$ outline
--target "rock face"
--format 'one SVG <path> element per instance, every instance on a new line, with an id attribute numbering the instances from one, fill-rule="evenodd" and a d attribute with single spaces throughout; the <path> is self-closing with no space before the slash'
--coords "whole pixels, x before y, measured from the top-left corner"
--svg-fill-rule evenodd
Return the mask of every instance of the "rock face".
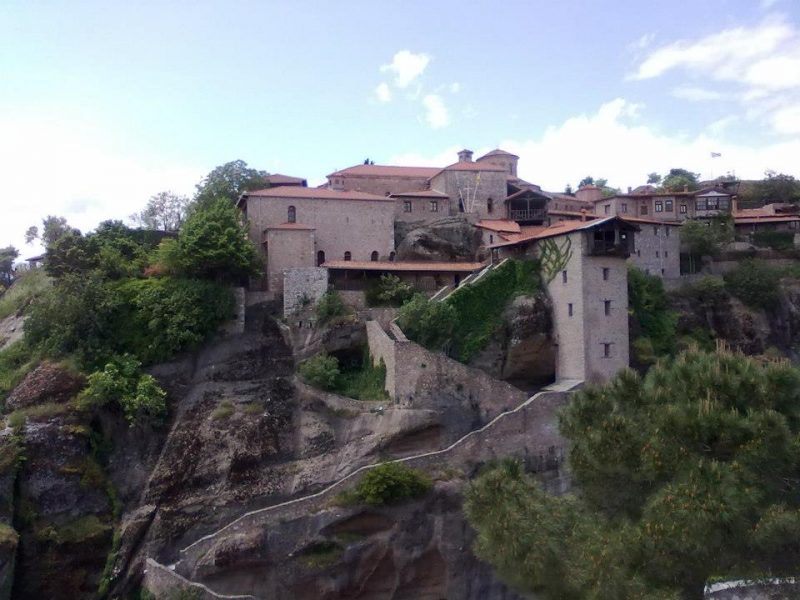
<path id="1" fill-rule="evenodd" d="M 475 260 L 477 251 L 481 241 L 481 232 L 462 217 L 448 217 L 422 226 L 416 227 L 402 223 L 396 223 L 396 233 L 397 260 L 468 261 Z"/>
<path id="2" fill-rule="evenodd" d="M 553 327 L 550 301 L 545 294 L 533 296 L 522 296 L 515 298 L 503 314 L 503 325 L 484 350 L 479 353 L 470 361 L 470 365 L 481 369 L 493 376 L 517 384 L 525 390 L 554 380 L 556 355 L 553 337 Z"/>
<path id="3" fill-rule="evenodd" d="M 21 383 L 16 387 L 6 400 L 6 405 L 9 409 L 14 410 L 48 402 L 63 403 L 74 397 L 85 386 L 85 381 L 83 377 L 53 362 L 45 361 L 25 377 Z"/>

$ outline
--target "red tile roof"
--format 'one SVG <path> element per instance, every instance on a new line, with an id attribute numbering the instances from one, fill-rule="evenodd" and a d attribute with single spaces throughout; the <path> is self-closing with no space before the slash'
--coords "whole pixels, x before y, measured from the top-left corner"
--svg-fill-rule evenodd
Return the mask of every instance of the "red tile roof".
<path id="1" fill-rule="evenodd" d="M 475 160 L 481 160 L 488 157 L 497 156 L 508 156 L 516 158 L 520 157 L 516 155 L 498 148 L 491 151 L 482 156 Z"/>
<path id="2" fill-rule="evenodd" d="M 599 218 L 599 216 L 591 212 L 584 213 L 579 211 L 572 211 L 560 210 L 548 209 L 547 212 L 548 215 L 566 216 L 572 216 L 580 218 L 585 216 L 587 220 L 588 219 L 594 219 Z"/>
<path id="3" fill-rule="evenodd" d="M 385 271 L 412 271 L 435 272 L 474 272 L 485 267 L 485 263 L 471 262 L 440 262 L 418 261 L 411 262 L 395 261 L 350 261 L 339 260 L 335 261 L 327 261 L 320 266 L 331 269 L 354 270 Z"/>
<path id="4" fill-rule="evenodd" d="M 421 190 L 423 191 L 396 193 L 390 195 L 393 197 L 417 197 L 430 198 L 445 199 L 449 199 L 449 195 L 433 190 Z"/>
<path id="5" fill-rule="evenodd" d="M 438 173 L 445 170 L 458 171 L 487 171 L 504 172 L 505 168 L 489 163 L 480 163 L 474 162 L 460 161 L 447 166 L 442 169 L 436 171 Z"/>
<path id="6" fill-rule="evenodd" d="M 514 221 L 501 219 L 491 220 L 485 219 L 479 221 L 475 226 L 493 231 L 502 232 L 519 233 L 521 230 L 519 224 Z"/>
<path id="7" fill-rule="evenodd" d="M 284 223 L 278 225 L 267 227 L 267 230 L 315 230 L 316 228 L 312 226 L 296 223 Z"/>
<path id="8" fill-rule="evenodd" d="M 562 221 L 551 225 L 547 227 L 535 227 L 523 228 L 520 234 L 514 234 L 504 235 L 509 241 L 493 244 L 488 247 L 492 248 L 510 246 L 523 242 L 547 238 L 570 233 L 584 229 L 592 228 L 608 221 L 618 219 L 618 217 L 610 216 L 602 219 L 590 221 Z"/>
<path id="9" fill-rule="evenodd" d="M 242 196 L 253 197 L 294 198 L 301 198 L 323 200 L 356 200 L 392 202 L 393 200 L 384 196 L 376 195 L 353 191 L 338 191 L 325 188 L 309 188 L 298 186 L 279 186 L 260 190 L 247 192 Z"/>
<path id="10" fill-rule="evenodd" d="M 422 178 L 427 179 L 438 173 L 441 169 L 437 167 L 422 167 L 360 164 L 337 171 L 327 176 L 329 178 L 336 176 L 361 177 L 390 177 L 413 178 Z"/>
<path id="11" fill-rule="evenodd" d="M 800 215 L 768 215 L 770 216 L 750 217 L 744 217 L 734 216 L 734 225 L 743 224 L 774 223 L 800 221 Z"/>

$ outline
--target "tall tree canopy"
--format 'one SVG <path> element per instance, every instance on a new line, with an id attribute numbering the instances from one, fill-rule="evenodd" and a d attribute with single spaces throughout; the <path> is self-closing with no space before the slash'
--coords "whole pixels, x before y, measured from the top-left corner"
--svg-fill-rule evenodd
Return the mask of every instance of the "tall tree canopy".
<path id="1" fill-rule="evenodd" d="M 169 191 L 164 191 L 152 196 L 143 210 L 131 216 L 132 220 L 139 225 L 147 229 L 169 232 L 176 232 L 185 220 L 190 201 L 188 197 L 179 195 Z"/>
<path id="2" fill-rule="evenodd" d="M 672 168 L 669 172 L 663 179 L 662 186 L 666 191 L 678 192 L 686 190 L 693 191 L 699 189 L 699 173 L 694 173 L 682 168 Z"/>
<path id="3" fill-rule="evenodd" d="M 4 248 L 0 248 L 0 276 L 7 287 L 13 280 L 13 268 L 14 262 L 19 255 L 19 251 L 13 246 L 8 246 Z"/>
<path id="4" fill-rule="evenodd" d="M 749 201 L 753 201 L 759 204 L 780 203 L 800 203 L 800 182 L 793 176 L 772 171 L 767 171 L 764 178 L 756 183 L 745 188 L 740 195 L 742 200 Z"/>
<path id="5" fill-rule="evenodd" d="M 800 561 L 800 371 L 788 364 L 765 362 L 729 352 L 705 353 L 693 350 L 651 368 L 644 378 L 626 370 L 607 385 L 589 387 L 576 395 L 562 416 L 561 431 L 569 441 L 569 461 L 577 488 L 577 496 L 551 497 L 517 466 L 508 465 L 483 473 L 468 490 L 465 509 L 478 534 L 476 552 L 512 584 L 550 599 L 702 599 L 705 582 L 712 576 L 734 577 L 796 575 Z"/>
<path id="6" fill-rule="evenodd" d="M 268 172 L 249 168 L 246 162 L 241 160 L 236 160 L 224 164 L 213 169 L 197 186 L 197 193 L 194 199 L 198 206 L 207 206 L 216 199 L 225 198 L 235 204 L 242 192 L 269 187 L 267 179 Z"/>

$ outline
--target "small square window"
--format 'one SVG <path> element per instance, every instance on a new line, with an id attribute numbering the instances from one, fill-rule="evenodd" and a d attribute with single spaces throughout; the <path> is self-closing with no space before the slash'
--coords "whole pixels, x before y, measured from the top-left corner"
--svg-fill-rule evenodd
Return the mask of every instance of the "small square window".
<path id="1" fill-rule="evenodd" d="M 665 211 L 668 212 L 673 212 L 673 201 L 671 200 L 665 200 Z"/>
<path id="2" fill-rule="evenodd" d="M 608 316 L 610 315 L 611 307 L 611 301 L 609 300 L 605 300 L 604 303 L 604 313 L 607 317 Z"/>
<path id="3" fill-rule="evenodd" d="M 656 258 L 659 258 L 660 257 L 660 253 L 657 249 L 656 251 Z"/>
<path id="4" fill-rule="evenodd" d="M 603 346 L 603 355 L 606 359 L 607 358 L 611 357 L 611 344 L 609 343 L 604 343 Z"/>
<path id="5" fill-rule="evenodd" d="M 647 215 L 648 213 L 648 206 L 643 204 L 641 207 L 640 214 L 643 215 Z"/>
<path id="6" fill-rule="evenodd" d="M 655 204 L 655 212 L 663 212 L 663 203 L 660 201 L 656 201 Z"/>
<path id="7" fill-rule="evenodd" d="M 656 236 L 658 236 L 659 230 L 658 226 L 654 226 L 653 229 L 653 234 Z"/>
<path id="8" fill-rule="evenodd" d="M 664 258 L 668 258 L 668 251 L 665 250 L 664 253 Z"/>
<path id="9" fill-rule="evenodd" d="M 489 237 L 490 244 L 492 244 L 494 242 L 493 235 L 494 234 L 490 234 Z"/>
<path id="10" fill-rule="evenodd" d="M 602 270 L 603 280 L 607 281 L 609 279 L 610 269 L 604 267 Z"/>
<path id="11" fill-rule="evenodd" d="M 430 212 L 438 212 L 438 201 L 436 200 L 431 200 L 430 203 Z"/>
<path id="12" fill-rule="evenodd" d="M 562 281 L 565 285 L 568 281 L 567 271 L 565 270 L 563 271 L 562 272 Z"/>
<path id="13" fill-rule="evenodd" d="M 665 227 L 665 233 L 666 237 L 670 237 L 670 227 Z"/>
<path id="14" fill-rule="evenodd" d="M 404 207 L 404 212 L 408 213 L 412 212 L 412 202 L 410 201 L 404 201 L 403 205 Z"/>
<path id="15" fill-rule="evenodd" d="M 626 213 L 628 212 L 626 203 L 621 203 L 621 211 L 622 213 Z"/>
<path id="16" fill-rule="evenodd" d="M 661 274 L 663 277 L 665 273 L 665 269 L 663 267 L 661 270 Z"/>
<path id="17" fill-rule="evenodd" d="M 604 204 L 604 214 L 608 215 L 609 213 L 610 215 L 610 205 L 606 204 L 605 206 Z"/>
<path id="18" fill-rule="evenodd" d="M 641 255 L 641 250 L 639 249 L 637 249 L 637 257 L 640 257 Z"/>
<path id="19" fill-rule="evenodd" d="M 681 214 L 687 214 L 687 205 L 685 204 L 681 204 L 679 210 Z"/>
<path id="20" fill-rule="evenodd" d="M 568 316 L 572 317 L 573 315 L 573 305 L 572 303 L 568 303 Z"/>

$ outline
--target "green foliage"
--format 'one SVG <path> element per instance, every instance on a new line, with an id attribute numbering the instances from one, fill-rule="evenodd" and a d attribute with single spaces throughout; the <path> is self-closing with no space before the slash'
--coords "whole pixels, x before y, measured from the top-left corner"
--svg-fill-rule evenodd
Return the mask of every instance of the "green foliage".
<path id="1" fill-rule="evenodd" d="M 321 541 L 303 550 L 299 557 L 308 568 L 324 568 L 333 564 L 339 560 L 343 553 L 343 549 L 338 543 L 330 541 Z"/>
<path id="2" fill-rule="evenodd" d="M 342 368 L 336 384 L 335 390 L 338 394 L 363 401 L 380 401 L 389 399 L 387 392 L 385 391 L 386 367 L 382 359 L 378 365 L 373 365 L 369 353 L 365 353 L 363 363 L 357 368 Z"/>
<path id="3" fill-rule="evenodd" d="M 401 306 L 406 302 L 412 298 L 415 292 L 413 285 L 403 281 L 397 276 L 390 274 L 382 274 L 378 282 L 366 290 L 366 301 L 369 306 Z"/>
<path id="4" fill-rule="evenodd" d="M 677 168 L 673 168 L 669 172 L 663 179 L 662 183 L 662 187 L 665 191 L 676 192 L 681 192 L 685 190 L 694 191 L 699 188 L 699 174 L 691 172 L 685 169 Z"/>
<path id="5" fill-rule="evenodd" d="M 554 238 L 546 238 L 539 243 L 541 270 L 547 283 L 551 282 L 556 276 L 561 271 L 565 268 L 572 256 L 571 241 L 570 237 L 564 237 L 559 245 Z"/>
<path id="6" fill-rule="evenodd" d="M 123 302 L 123 307 L 115 324 L 119 343 L 118 351 L 133 353 L 146 364 L 166 360 L 183 350 L 195 348 L 217 330 L 221 324 L 233 315 L 233 298 L 230 289 L 212 282 L 188 279 L 155 278 L 140 280 L 128 280 L 115 287 Z"/>
<path id="7" fill-rule="evenodd" d="M 51 525 L 40 526 L 35 532 L 36 539 L 41 542 L 49 542 L 61 545 L 66 544 L 83 544 L 107 536 L 111 531 L 111 526 L 95 515 L 86 515 L 58 527 Z"/>
<path id="8" fill-rule="evenodd" d="M 710 256 L 715 256 L 719 254 L 724 246 L 734 240 L 734 230 L 732 218 L 728 215 L 721 215 L 705 221 L 695 220 L 689 220 L 684 223 L 680 230 L 681 241 L 687 245 L 690 253 L 693 257 Z"/>
<path id="9" fill-rule="evenodd" d="M 466 514 L 478 533 L 477 552 L 520 588 L 547 598 L 702 598 L 703 586 L 711 575 L 752 573 L 793 574 L 800 559 L 796 534 L 800 530 L 798 478 L 800 467 L 800 371 L 784 363 L 764 362 L 728 352 L 706 353 L 693 350 L 654 365 L 644 378 L 626 370 L 604 386 L 591 386 L 576 394 L 561 416 L 561 432 L 570 441 L 567 453 L 580 496 L 554 497 L 547 494 L 529 477 L 501 467 L 479 477 L 467 493 Z"/>
<path id="10" fill-rule="evenodd" d="M 298 371 L 303 380 L 313 386 L 324 390 L 331 391 L 335 389 L 340 373 L 338 361 L 335 357 L 325 353 L 321 353 L 310 358 L 300 364 Z"/>
<path id="11" fill-rule="evenodd" d="M 24 341 L 18 341 L 4 349 L 0 350 L 0 401 L 4 401 L 7 396 L 25 376 L 25 375 L 33 369 L 37 361 L 37 358 L 27 343 Z"/>
<path id="12" fill-rule="evenodd" d="M 19 255 L 19 251 L 13 246 L 9 246 L 4 248 L 0 248 L 0 283 L 4 283 L 6 287 L 9 286 L 13 279 L 13 266 L 14 262 Z"/>
<path id="13" fill-rule="evenodd" d="M 727 295 L 724 280 L 717 277 L 707 276 L 692 284 L 684 288 L 683 292 L 696 298 L 706 305 L 710 306 L 722 299 Z"/>
<path id="14" fill-rule="evenodd" d="M 25 310 L 33 300 L 47 291 L 51 285 L 51 281 L 45 272 L 39 268 L 21 273 L 15 280 L 14 283 L 0 298 L 0 319 Z"/>
<path id="15" fill-rule="evenodd" d="M 189 204 L 189 198 L 168 191 L 164 191 L 152 196 L 143 210 L 133 215 L 132 219 L 141 226 L 147 229 L 163 231 L 178 231 L 185 219 Z"/>
<path id="16" fill-rule="evenodd" d="M 761 231 L 753 233 L 752 238 L 752 243 L 757 246 L 762 247 L 766 247 L 779 251 L 790 250 L 794 248 L 794 232 L 790 231 Z"/>
<path id="17" fill-rule="evenodd" d="M 198 184 L 194 207 L 202 210 L 220 199 L 224 199 L 234 206 L 243 192 L 270 187 L 267 180 L 268 174 L 264 171 L 249 168 L 246 162 L 241 160 L 236 160 L 224 164 L 215 168 Z"/>
<path id="18" fill-rule="evenodd" d="M 373 506 L 381 506 L 395 504 L 408 499 L 417 498 L 427 493 L 432 485 L 430 479 L 422 472 L 405 466 L 399 463 L 389 462 L 377 466 L 367 471 L 359 481 L 354 490 L 355 496 L 360 502 Z"/>
<path id="19" fill-rule="evenodd" d="M 316 306 L 315 310 L 319 324 L 323 324 L 327 323 L 340 316 L 346 315 L 346 308 L 339 294 L 334 290 L 329 290 L 321 297 Z"/>
<path id="20" fill-rule="evenodd" d="M 740 196 L 743 201 L 761 205 L 773 203 L 795 203 L 800 202 L 800 182 L 794 176 L 778 173 L 771 171 L 766 171 L 764 179 L 751 186 L 742 190 Z"/>
<path id="21" fill-rule="evenodd" d="M 166 248 L 160 249 L 160 255 L 167 258 L 166 268 L 175 269 L 172 273 L 192 278 L 209 279 L 222 282 L 238 282 L 251 275 L 257 274 L 259 263 L 254 245 L 249 239 L 241 213 L 232 203 L 224 199 L 217 199 L 192 212 L 180 230 L 176 245 L 168 243 Z"/>
<path id="22" fill-rule="evenodd" d="M 661 355 L 668 354 L 674 351 L 675 330 L 677 319 L 676 315 L 669 310 L 670 304 L 661 278 L 656 276 L 647 274 L 634 266 L 628 266 L 628 287 L 629 305 L 632 316 L 638 320 L 643 336 L 649 340 L 652 351 L 655 355 Z M 645 351 L 644 342 L 639 342 L 639 350 Z"/>
<path id="23" fill-rule="evenodd" d="M 417 293 L 401 307 L 398 316 L 398 325 L 410 339 L 431 350 L 442 350 L 450 343 L 458 321 L 456 309 L 450 303 L 430 301 L 423 293 Z"/>
<path id="24" fill-rule="evenodd" d="M 515 296 L 524 294 L 528 295 L 540 292 L 542 288 L 538 261 L 507 260 L 484 276 L 475 283 L 463 286 L 454 291 L 443 303 L 452 307 L 455 312 L 454 327 L 452 332 L 451 355 L 463 362 L 467 362 L 478 352 L 484 348 L 492 335 L 502 325 L 502 314 L 508 304 Z M 401 308 L 401 319 L 404 312 Z"/>
<path id="25" fill-rule="evenodd" d="M 771 308 L 777 304 L 779 296 L 779 284 L 781 275 L 780 271 L 764 262 L 756 260 L 746 260 L 739 263 L 735 269 L 724 276 L 725 284 L 730 293 L 749 306 L 756 308 Z"/>
<path id="26" fill-rule="evenodd" d="M 103 370 L 92 373 L 88 378 L 88 384 L 78 397 L 79 406 L 87 408 L 103 406 L 109 402 L 116 402 L 123 411 L 126 418 L 131 425 L 147 423 L 161 423 L 166 413 L 166 394 L 151 375 L 141 373 L 141 363 L 130 355 L 123 355 L 106 364 Z"/>

